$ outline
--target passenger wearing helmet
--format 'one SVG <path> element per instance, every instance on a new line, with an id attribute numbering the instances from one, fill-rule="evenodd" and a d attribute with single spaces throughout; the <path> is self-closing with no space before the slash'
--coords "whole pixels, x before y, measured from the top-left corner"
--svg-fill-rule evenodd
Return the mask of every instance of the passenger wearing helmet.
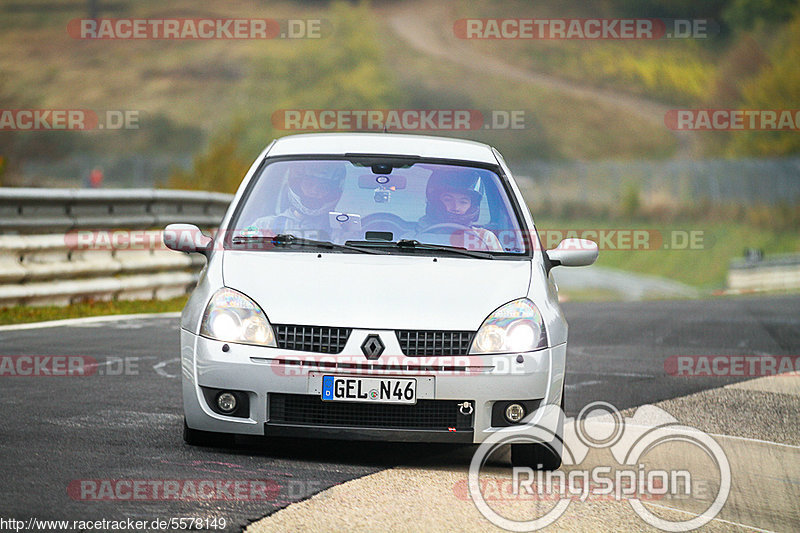
<path id="1" fill-rule="evenodd" d="M 259 218 L 249 229 L 267 230 L 273 234 L 291 233 L 299 237 L 329 239 L 330 232 L 329 212 L 333 210 L 341 197 L 346 169 L 344 163 L 332 162 L 310 161 L 294 163 L 288 170 L 286 198 L 288 205 L 286 209 L 277 215 Z"/>
<path id="2" fill-rule="evenodd" d="M 480 183 L 480 175 L 472 170 L 455 168 L 437 169 L 429 178 L 426 189 L 426 213 L 419 221 L 419 234 L 450 234 L 449 242 L 443 243 L 466 248 L 493 251 L 503 251 L 501 244 L 495 234 L 488 230 L 474 225 L 480 217 L 480 207 L 483 196 Z"/>

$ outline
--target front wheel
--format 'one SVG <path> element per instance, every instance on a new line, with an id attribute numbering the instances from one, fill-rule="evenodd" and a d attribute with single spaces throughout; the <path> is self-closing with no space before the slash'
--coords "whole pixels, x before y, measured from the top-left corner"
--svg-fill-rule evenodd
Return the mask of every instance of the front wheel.
<path id="1" fill-rule="evenodd" d="M 184 417 L 183 440 L 188 444 L 194 446 L 219 447 L 229 447 L 233 442 L 233 436 L 229 434 L 205 431 L 189 428 Z"/>
<path id="2" fill-rule="evenodd" d="M 561 466 L 562 462 L 561 455 L 549 444 L 541 444 L 527 443 L 525 444 L 511 444 L 511 458 L 512 466 L 517 467 L 528 467 L 537 470 L 556 470 Z"/>
<path id="3" fill-rule="evenodd" d="M 511 444 L 511 462 L 513 467 L 527 467 L 537 470 L 555 470 L 561 467 L 563 446 L 562 442 L 557 438 L 549 443 L 539 443 Z M 562 389 L 560 424 L 562 426 L 564 414 L 564 389 Z"/>

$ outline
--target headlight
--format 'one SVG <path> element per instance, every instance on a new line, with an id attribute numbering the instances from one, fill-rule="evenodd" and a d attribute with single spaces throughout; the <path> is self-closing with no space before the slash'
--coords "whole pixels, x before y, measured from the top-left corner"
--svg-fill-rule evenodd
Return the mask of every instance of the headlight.
<path id="1" fill-rule="evenodd" d="M 271 346 L 275 348 L 276 344 L 273 331 L 265 315 L 256 303 L 246 296 L 230 288 L 222 288 L 215 293 L 206 307 L 201 324 L 200 335 L 214 339 L 228 342 Z"/>
<path id="2" fill-rule="evenodd" d="M 483 323 L 473 341 L 470 354 L 514 353 L 530 351 L 546 347 L 547 343 L 546 332 L 543 320 L 539 311 L 533 302 L 526 298 L 522 298 L 506 304 L 494 311 Z"/>

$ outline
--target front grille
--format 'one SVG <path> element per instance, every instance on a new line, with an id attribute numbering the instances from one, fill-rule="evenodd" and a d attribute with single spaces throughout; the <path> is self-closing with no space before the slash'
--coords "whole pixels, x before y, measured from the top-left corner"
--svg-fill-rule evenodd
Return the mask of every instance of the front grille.
<path id="1" fill-rule="evenodd" d="M 404 356 L 445 356 L 468 355 L 474 333 L 469 331 L 436 331 L 414 330 L 397 330 L 396 335 Z"/>
<path id="2" fill-rule="evenodd" d="M 459 414 L 458 400 L 419 400 L 413 405 L 323 401 L 319 396 L 272 393 L 269 396 L 269 422 L 274 423 L 320 426 L 329 426 L 394 429 L 439 430 L 447 431 L 450 427 L 459 430 L 469 430 L 473 427 L 472 415 L 463 415 Z"/>
<path id="3" fill-rule="evenodd" d="M 344 348 L 351 332 L 350 328 L 343 328 L 299 325 L 273 325 L 275 332 L 278 347 L 282 349 L 324 353 L 340 353 Z"/>
<path id="4" fill-rule="evenodd" d="M 427 364 L 426 359 L 419 359 L 423 364 L 391 364 L 373 363 L 366 361 L 362 363 L 328 361 L 296 359 L 290 357 L 270 359 L 266 358 L 250 357 L 253 362 L 282 365 L 312 370 L 335 370 L 350 373 L 366 373 L 370 374 L 378 372 L 386 373 L 390 372 L 403 373 L 424 373 L 428 372 L 447 373 L 478 373 L 492 371 L 495 367 L 490 364 L 461 365 L 455 364 Z"/>

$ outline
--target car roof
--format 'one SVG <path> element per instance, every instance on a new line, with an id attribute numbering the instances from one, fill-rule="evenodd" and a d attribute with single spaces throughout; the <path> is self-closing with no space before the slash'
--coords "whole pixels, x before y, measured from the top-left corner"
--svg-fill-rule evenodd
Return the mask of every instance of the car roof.
<path id="1" fill-rule="evenodd" d="M 470 161 L 493 164 L 497 164 L 497 160 L 490 146 L 477 142 L 452 138 L 391 133 L 319 133 L 286 136 L 278 139 L 268 152 L 268 157 L 299 155 L 335 155 L 356 154 L 407 155 L 425 158 L 438 158 Z"/>

